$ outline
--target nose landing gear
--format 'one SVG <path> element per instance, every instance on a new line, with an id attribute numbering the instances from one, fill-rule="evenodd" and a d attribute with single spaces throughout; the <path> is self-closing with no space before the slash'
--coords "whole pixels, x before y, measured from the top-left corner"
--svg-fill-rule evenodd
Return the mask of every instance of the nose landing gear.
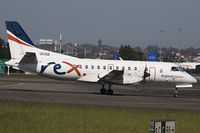
<path id="1" fill-rule="evenodd" d="M 178 90 L 178 88 L 175 88 L 174 93 L 174 97 L 177 98 L 179 97 Z"/>

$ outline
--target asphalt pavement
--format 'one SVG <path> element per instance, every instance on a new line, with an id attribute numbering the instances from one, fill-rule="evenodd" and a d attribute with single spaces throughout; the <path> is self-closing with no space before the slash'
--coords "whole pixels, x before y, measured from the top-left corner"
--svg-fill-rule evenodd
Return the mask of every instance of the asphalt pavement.
<path id="1" fill-rule="evenodd" d="M 7 100 L 16 101 L 31 102 L 54 103 L 74 104 L 81 105 L 111 106 L 130 107 L 148 108 L 152 108 L 159 109 L 157 108 L 174 109 L 179 109 L 200 110 L 200 83 L 195 84 L 193 88 L 189 88 L 179 89 L 180 98 L 173 98 L 174 89 L 174 85 L 171 83 L 155 83 L 145 82 L 144 85 L 111 85 L 115 95 L 102 95 L 99 91 L 102 85 L 94 83 L 90 83 L 71 81 L 62 81 L 56 80 L 34 75 L 30 75 L 26 76 L 22 75 L 12 75 L 8 76 L 4 75 L 0 75 L 0 100 Z"/>

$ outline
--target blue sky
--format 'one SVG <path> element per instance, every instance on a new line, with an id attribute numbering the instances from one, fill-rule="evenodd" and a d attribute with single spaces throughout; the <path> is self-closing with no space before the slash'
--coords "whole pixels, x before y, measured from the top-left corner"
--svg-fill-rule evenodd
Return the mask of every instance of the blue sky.
<path id="1" fill-rule="evenodd" d="M 97 44 L 97 40 L 101 38 L 104 44 L 107 44 L 115 46 L 119 46 L 122 44 L 129 44 L 132 46 L 139 46 L 144 47 L 148 45 L 155 45 L 155 44 L 167 47 L 171 46 L 178 47 L 200 47 L 200 0 L 123 0 L 58 0 L 1 0 L 0 9 L 0 37 L 7 40 L 5 25 L 5 20 L 14 20 L 19 21 L 22 26 L 29 35 L 32 41 L 38 40 L 41 38 L 47 38 L 58 39 L 61 32 L 63 36 L 63 42 L 82 43 L 86 43 Z M 178 28 L 183 28 L 184 30 L 180 33 L 178 32 Z M 160 33 L 160 30 L 165 30 L 165 32 Z"/>

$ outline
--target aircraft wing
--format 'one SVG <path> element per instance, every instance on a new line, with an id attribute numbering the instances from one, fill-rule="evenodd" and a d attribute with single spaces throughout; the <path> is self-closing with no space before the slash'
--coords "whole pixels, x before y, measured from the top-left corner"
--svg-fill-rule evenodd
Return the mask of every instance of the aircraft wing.
<path id="1" fill-rule="evenodd" d="M 111 83 L 115 83 L 122 84 L 123 82 L 123 77 L 124 71 L 120 70 L 122 71 L 118 70 L 114 70 L 110 72 L 104 76 L 100 78 L 100 76 L 98 82 L 100 83 L 104 82 L 102 83 L 106 82 L 107 84 L 107 82 Z"/>
<path id="2" fill-rule="evenodd" d="M 99 78 L 98 82 L 101 83 L 108 82 L 106 83 L 122 84 L 133 84 L 143 81 L 143 77 L 137 73 L 132 73 L 122 70 L 114 70 L 110 72 L 104 76 L 100 78 Z"/>
<path id="3" fill-rule="evenodd" d="M 92 82 L 105 83 L 122 84 L 133 84 L 143 81 L 143 75 L 142 75 L 139 73 L 130 73 L 130 71 L 118 70 L 112 70 L 111 72 L 107 73 L 101 73 L 97 74 L 99 73 L 92 74 L 79 78 L 78 81 Z"/>

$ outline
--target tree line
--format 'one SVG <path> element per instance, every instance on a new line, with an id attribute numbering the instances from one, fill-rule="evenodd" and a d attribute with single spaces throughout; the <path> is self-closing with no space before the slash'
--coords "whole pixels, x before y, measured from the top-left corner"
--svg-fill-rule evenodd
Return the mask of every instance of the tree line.
<path id="1" fill-rule="evenodd" d="M 0 38 L 0 59 L 10 59 L 11 57 L 10 56 L 10 52 L 8 43 L 4 41 L 4 40 Z"/>

